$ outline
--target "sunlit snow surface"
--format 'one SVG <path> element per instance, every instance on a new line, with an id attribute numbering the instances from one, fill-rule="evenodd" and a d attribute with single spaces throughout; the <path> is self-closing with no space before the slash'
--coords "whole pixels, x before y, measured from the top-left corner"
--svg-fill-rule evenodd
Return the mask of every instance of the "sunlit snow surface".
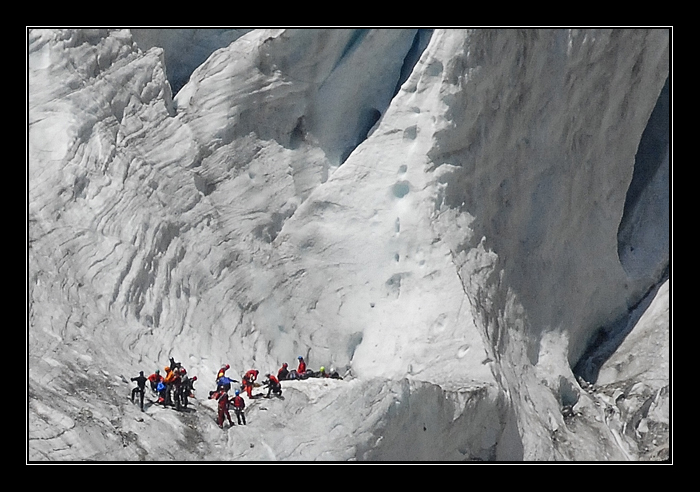
<path id="1" fill-rule="evenodd" d="M 669 236 L 652 232 L 669 228 L 669 149 L 641 184 L 634 210 L 625 210 L 627 191 L 635 170 L 635 152 L 669 74 L 668 30 L 203 30 L 41 30 L 28 32 L 28 460 L 167 461 L 285 460 L 308 461 L 610 460 L 665 459 L 670 453 Z M 218 429 L 214 402 L 206 398 L 218 368 L 228 362 L 235 379 L 251 368 L 275 373 L 283 361 L 293 365 L 301 354 L 313 369 L 334 366 L 344 378 L 283 382 L 283 399 L 248 399 L 248 426 Z M 195 403 L 184 412 L 155 405 L 149 391 L 145 413 L 129 401 L 131 377 L 165 367 L 172 356 L 198 377 Z M 591 339 L 608 353 L 590 351 Z M 623 210 L 630 226 L 620 233 Z M 584 373 L 571 371 L 580 358 Z"/>

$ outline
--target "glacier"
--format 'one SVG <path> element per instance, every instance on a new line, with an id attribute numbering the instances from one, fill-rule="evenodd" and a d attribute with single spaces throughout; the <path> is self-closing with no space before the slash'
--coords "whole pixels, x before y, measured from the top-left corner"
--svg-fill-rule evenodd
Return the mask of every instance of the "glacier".
<path id="1" fill-rule="evenodd" d="M 670 210 L 671 29 L 27 29 L 27 461 L 140 461 L 617 462 L 671 460 L 671 221 Z M 282 381 L 284 399 L 248 400 L 248 425 L 218 429 L 214 402 L 206 398 L 219 367 L 228 363 L 236 380 L 251 368 L 274 373 L 284 361 L 292 365 L 301 354 L 312 368 L 331 367 L 344 378 Z M 129 401 L 133 376 L 165 367 L 172 356 L 198 377 L 195 403 L 186 413 L 160 407 L 149 392 L 144 413 Z"/>

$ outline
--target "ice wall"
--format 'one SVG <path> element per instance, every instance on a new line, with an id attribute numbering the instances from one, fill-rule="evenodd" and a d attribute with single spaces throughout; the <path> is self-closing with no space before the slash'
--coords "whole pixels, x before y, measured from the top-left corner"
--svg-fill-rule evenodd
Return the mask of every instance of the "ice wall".
<path id="1" fill-rule="evenodd" d="M 226 47 L 235 40 L 253 29 L 199 28 L 153 29 L 134 28 L 130 30 L 134 40 L 141 49 L 145 51 L 154 47 L 162 48 L 164 53 L 164 62 L 167 69 L 167 77 L 173 92 L 177 93 L 188 80 L 191 73 L 209 57 L 214 51 Z"/>
<path id="2" fill-rule="evenodd" d="M 668 156 L 646 173 L 635 161 L 646 128 L 660 128 L 653 113 L 669 74 L 669 33 L 664 30 L 264 30 L 247 33 L 195 33 L 196 42 L 169 33 L 121 30 L 42 30 L 29 32 L 29 147 L 28 186 L 30 387 L 33 398 L 31 428 L 46 432 L 44 394 L 70 402 L 76 387 L 63 383 L 59 374 L 88 373 L 84 391 L 108 402 L 99 383 L 143 365 L 153 369 L 173 355 L 198 374 L 212 373 L 225 361 L 241 372 L 255 365 L 269 371 L 304 354 L 313 366 L 330 365 L 361 381 L 382 377 L 408 386 L 401 399 L 412 406 L 374 421 L 385 437 L 354 436 L 361 452 L 326 455 L 378 459 L 423 459 L 435 450 L 419 435 L 401 436 L 405 424 L 426 412 L 442 416 L 429 435 L 437 439 L 459 428 L 444 459 L 614 459 L 627 456 L 592 410 L 574 422 L 564 419 L 562 408 L 587 402 L 571 370 L 598 330 L 635 306 L 668 266 L 668 241 L 657 234 L 668 222 Z M 435 404 L 435 397 L 459 400 L 460 391 L 471 396 L 469 405 Z M 62 404 L 66 425 L 90 425 Z M 93 408 L 108 427 L 110 407 Z M 171 87 L 186 80 L 173 99 Z M 486 430 L 469 427 L 481 418 Z M 401 452 L 416 443 L 416 455 Z"/>

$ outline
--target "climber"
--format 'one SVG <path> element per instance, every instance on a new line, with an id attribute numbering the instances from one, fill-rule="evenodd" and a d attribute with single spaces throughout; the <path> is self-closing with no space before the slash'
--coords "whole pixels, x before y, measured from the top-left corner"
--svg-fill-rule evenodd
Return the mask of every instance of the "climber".
<path id="1" fill-rule="evenodd" d="M 285 362 L 279 370 L 277 374 L 277 379 L 280 381 L 285 380 L 288 378 L 289 372 L 288 368 L 288 364 Z"/>
<path id="2" fill-rule="evenodd" d="M 197 376 L 190 378 L 186 373 L 183 377 L 180 387 L 180 393 L 179 397 L 181 402 L 184 407 L 187 407 L 188 403 L 188 398 L 194 398 L 194 389 L 193 385 L 196 380 L 197 382 Z"/>
<path id="3" fill-rule="evenodd" d="M 281 384 L 280 382 L 274 375 L 268 374 L 266 375 L 267 379 L 263 383 L 264 386 L 268 388 L 268 392 L 265 398 L 270 398 L 270 394 L 273 393 L 277 396 L 281 396 L 282 393 Z"/>
<path id="4" fill-rule="evenodd" d="M 243 389 L 247 394 L 249 398 L 252 398 L 252 391 L 259 372 L 260 371 L 252 369 L 245 373 L 242 379 L 243 379 L 242 384 Z"/>
<path id="5" fill-rule="evenodd" d="M 164 368 L 166 375 L 163 382 L 164 382 L 166 386 L 165 401 L 165 405 L 172 405 L 172 396 L 171 398 L 173 388 L 177 375 L 175 369 L 169 366 L 165 366 Z"/>
<path id="6" fill-rule="evenodd" d="M 238 381 L 234 379 L 232 379 L 226 376 L 223 376 L 217 380 L 217 390 L 224 389 L 227 391 L 231 389 L 231 383 L 238 383 Z"/>
<path id="7" fill-rule="evenodd" d="M 150 383 L 151 389 L 154 393 L 155 392 L 157 391 L 157 387 L 159 382 L 163 381 L 163 377 L 161 376 L 160 375 L 160 370 L 156 369 L 154 373 L 152 374 L 147 378 Z"/>
<path id="8" fill-rule="evenodd" d="M 313 375 L 313 371 L 307 369 L 306 363 L 303 357 L 299 355 L 298 359 L 299 363 L 297 368 L 290 371 L 286 379 L 291 380 L 302 379 L 306 379 Z"/>
<path id="9" fill-rule="evenodd" d="M 217 374 L 216 379 L 218 385 L 218 380 L 225 375 L 226 370 L 230 369 L 230 365 L 228 364 L 226 364 L 226 365 L 220 368 Z"/>
<path id="10" fill-rule="evenodd" d="M 176 376 L 173 385 L 175 397 L 175 401 L 177 409 L 179 410 L 182 404 L 182 392 L 181 390 L 183 378 L 187 375 L 186 369 L 181 366 L 176 370 Z"/>
<path id="11" fill-rule="evenodd" d="M 244 399 L 240 395 L 240 390 L 235 390 L 235 396 L 232 400 L 234 409 L 239 425 L 241 425 L 241 418 L 244 425 L 248 425 L 246 423 L 246 419 L 244 411 L 245 407 L 245 403 Z"/>
<path id="12" fill-rule="evenodd" d="M 224 376 L 217 380 L 217 385 L 216 392 L 225 391 L 229 391 L 231 388 L 231 381 L 228 377 Z"/>
<path id="13" fill-rule="evenodd" d="M 326 377 L 328 377 L 332 379 L 336 379 L 341 380 L 343 379 L 336 370 L 332 367 L 331 368 L 329 372 Z"/>
<path id="14" fill-rule="evenodd" d="M 223 429 L 224 418 L 225 416 L 232 427 L 234 425 L 229 412 L 230 404 L 229 396 L 227 392 L 223 392 L 218 398 L 218 417 L 217 422 L 219 427 Z"/>
<path id="15" fill-rule="evenodd" d="M 188 384 L 189 380 L 186 369 L 183 367 L 178 368 L 180 369 L 176 369 L 176 376 L 173 384 L 176 408 L 179 410 L 181 406 L 187 406 L 186 399 L 186 393 L 189 394 L 189 391 L 184 389 L 184 385 Z"/>
<path id="16" fill-rule="evenodd" d="M 140 393 L 140 408 L 142 412 L 144 409 L 144 398 L 145 386 L 147 379 L 144 375 L 143 371 L 139 371 L 139 376 L 131 378 L 131 381 L 135 381 L 138 385 L 132 391 L 131 396 L 131 400 L 133 404 L 136 393 Z"/>

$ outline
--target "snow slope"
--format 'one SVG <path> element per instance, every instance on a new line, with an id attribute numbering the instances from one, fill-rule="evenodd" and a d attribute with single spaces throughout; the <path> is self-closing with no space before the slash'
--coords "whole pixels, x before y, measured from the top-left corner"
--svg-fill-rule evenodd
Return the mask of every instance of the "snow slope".
<path id="1" fill-rule="evenodd" d="M 668 126 L 645 132 L 655 107 L 668 110 L 669 30 L 520 30 L 299 29 L 295 30 L 41 30 L 28 32 L 28 460 L 43 460 L 593 460 L 662 459 L 669 456 L 669 234 L 669 152 Z M 221 364 L 229 363 L 236 378 L 252 367 L 269 372 L 303 354 L 312 368 L 335 366 L 345 379 L 284 382 L 284 400 L 250 400 L 248 427 L 219 430 L 212 405 L 205 397 Z M 184 414 L 150 404 L 144 415 L 126 399 L 137 371 L 162 368 L 172 355 L 199 378 L 196 405 Z M 654 148 L 652 163 L 641 165 L 635 154 L 648 143 Z"/>

